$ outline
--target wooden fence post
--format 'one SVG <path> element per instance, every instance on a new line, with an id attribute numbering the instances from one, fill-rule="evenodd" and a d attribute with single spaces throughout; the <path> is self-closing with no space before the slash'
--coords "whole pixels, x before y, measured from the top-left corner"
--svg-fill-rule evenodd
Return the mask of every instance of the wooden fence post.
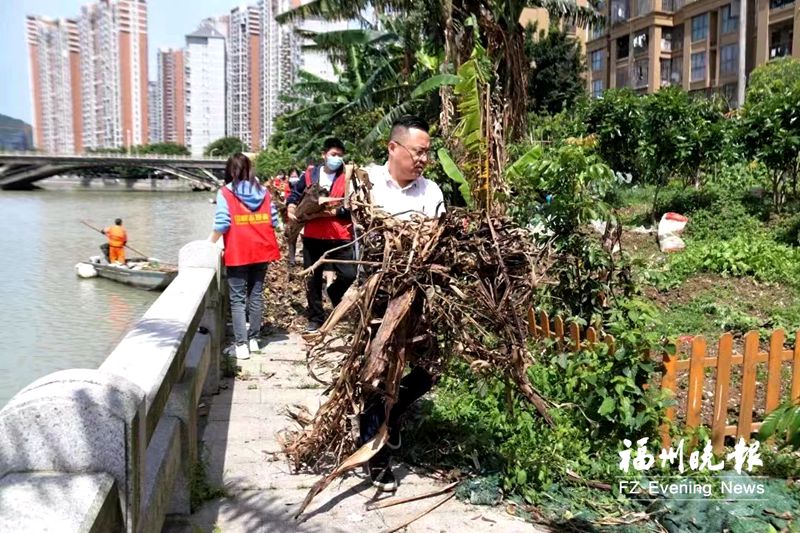
<path id="1" fill-rule="evenodd" d="M 674 399 L 676 382 L 677 366 L 677 354 L 674 355 L 666 353 L 663 358 L 663 365 L 664 369 L 661 386 L 663 391 L 669 391 L 670 396 Z M 670 423 L 674 421 L 675 417 L 675 406 L 670 406 L 665 411 L 665 417 L 667 420 L 661 427 L 661 433 L 662 447 L 667 449 L 671 446 L 670 427 Z"/>
<path id="2" fill-rule="evenodd" d="M 759 333 L 756 331 L 749 331 L 744 338 L 744 350 L 742 380 L 742 389 L 740 409 L 737 430 L 737 439 L 742 438 L 749 442 L 752 431 L 752 419 L 755 396 L 756 368 L 759 345 Z"/>
<path id="3" fill-rule="evenodd" d="M 765 407 L 765 414 L 774 410 L 779 406 L 780 400 L 781 378 L 782 355 L 785 336 L 783 329 L 777 329 L 772 334 L 770 340 L 770 347 L 768 363 L 768 372 L 767 387 Z"/>
<path id="4" fill-rule="evenodd" d="M 688 394 L 686 414 L 686 424 L 687 428 L 694 428 L 700 425 L 702 421 L 702 408 L 704 373 L 704 362 L 707 350 L 706 340 L 701 336 L 695 336 L 692 342 L 692 348 L 689 373 L 689 379 Z"/>
<path id="5" fill-rule="evenodd" d="M 717 360 L 717 369 L 714 402 L 714 409 L 712 423 L 712 439 L 713 451 L 718 454 L 723 450 L 725 437 L 727 426 L 727 411 L 729 398 L 730 376 L 731 360 L 733 349 L 733 338 L 731 333 L 726 333 L 719 339 L 719 348 Z"/>

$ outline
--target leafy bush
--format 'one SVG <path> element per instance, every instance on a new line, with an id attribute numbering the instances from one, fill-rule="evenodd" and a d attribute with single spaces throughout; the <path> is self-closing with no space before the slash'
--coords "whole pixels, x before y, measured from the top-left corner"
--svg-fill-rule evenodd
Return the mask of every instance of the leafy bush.
<path id="1" fill-rule="evenodd" d="M 574 144 L 566 144 L 552 150 L 546 150 L 540 146 L 535 146 L 506 170 L 515 192 L 512 198 L 511 214 L 522 224 L 546 221 L 546 226 L 557 235 L 564 236 L 569 235 L 582 225 L 596 219 L 604 219 L 608 214 L 608 208 L 601 200 L 612 188 L 615 179 L 611 170 L 593 151 Z M 551 196 L 551 202 L 544 202 L 546 194 Z"/>
<path id="2" fill-rule="evenodd" d="M 706 208 L 697 210 L 693 213 L 687 226 L 687 235 L 699 240 L 719 239 L 728 240 L 740 235 L 752 236 L 763 232 L 762 226 L 758 220 L 752 216 L 741 202 L 733 200 L 728 201 L 720 200 Z"/>
<path id="3" fill-rule="evenodd" d="M 641 173 L 641 158 L 639 152 L 639 139 L 643 136 L 644 119 L 642 108 L 643 99 L 629 89 L 611 89 L 604 92 L 601 98 L 594 99 L 590 104 L 587 117 L 587 124 L 588 132 L 596 134 L 598 139 L 598 152 L 605 162 L 616 172 L 630 173 L 636 177 Z"/>
<path id="4" fill-rule="evenodd" d="M 667 212 L 676 212 L 687 216 L 699 210 L 709 208 L 720 199 L 717 190 L 706 188 L 698 189 L 692 188 L 669 188 L 662 194 L 662 198 L 657 215 L 657 219 Z"/>
<path id="5" fill-rule="evenodd" d="M 800 246 L 800 213 L 789 217 L 781 218 L 777 224 L 772 230 L 772 236 L 775 241 L 784 244 L 795 247 Z"/>
<path id="6" fill-rule="evenodd" d="M 409 454 L 413 458 L 449 462 L 460 467 L 479 465 L 481 475 L 498 470 L 502 472 L 504 489 L 534 501 L 541 497 L 541 492 L 566 479 L 568 469 L 590 479 L 610 479 L 619 475 L 617 450 L 621 439 L 642 436 L 654 436 L 661 421 L 662 400 L 653 390 L 644 387 L 655 369 L 655 363 L 646 354 L 660 352 L 660 339 L 654 332 L 657 313 L 653 307 L 641 301 L 626 301 L 613 315 L 607 327 L 616 335 L 618 349 L 612 354 L 604 344 L 572 354 L 561 353 L 549 341 L 532 347 L 538 353 L 537 364 L 530 368 L 529 376 L 534 387 L 556 406 L 549 410 L 554 420 L 553 428 L 546 424 L 527 401 L 496 376 L 474 376 L 464 363 L 456 363 L 438 385 L 435 400 L 428 415 L 420 418 Z M 445 457 L 430 457 L 431 449 Z"/>
<path id="7" fill-rule="evenodd" d="M 693 274 L 699 272 L 708 272 L 737 277 L 752 276 L 760 281 L 775 282 L 797 285 L 800 281 L 800 251 L 764 238 L 755 238 L 751 235 L 739 235 L 730 240 L 691 241 L 685 251 L 672 257 L 668 264 L 667 271 L 657 278 L 657 285 L 664 287 L 673 286 Z"/>

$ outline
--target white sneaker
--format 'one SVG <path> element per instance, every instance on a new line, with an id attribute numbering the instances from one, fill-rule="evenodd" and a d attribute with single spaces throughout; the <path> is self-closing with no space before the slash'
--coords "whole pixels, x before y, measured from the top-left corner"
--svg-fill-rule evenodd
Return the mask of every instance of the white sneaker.
<path id="1" fill-rule="evenodd" d="M 236 358 L 239 360 L 246 360 L 250 358 L 250 352 L 247 344 L 236 345 L 235 352 Z"/>
<path id="2" fill-rule="evenodd" d="M 257 338 L 253 338 L 249 340 L 249 350 L 251 353 L 254 352 L 260 352 L 260 347 Z"/>

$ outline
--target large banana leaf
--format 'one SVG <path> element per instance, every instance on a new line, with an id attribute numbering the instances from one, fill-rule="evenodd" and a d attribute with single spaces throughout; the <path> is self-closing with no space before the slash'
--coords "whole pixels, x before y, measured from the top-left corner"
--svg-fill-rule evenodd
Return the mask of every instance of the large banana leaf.
<path id="1" fill-rule="evenodd" d="M 418 98 L 427 94 L 444 86 L 452 86 L 457 84 L 461 79 L 459 76 L 450 74 L 440 74 L 431 77 L 425 80 L 417 86 L 411 94 L 411 98 Z"/>
<path id="2" fill-rule="evenodd" d="M 458 189 L 462 197 L 465 201 L 468 207 L 472 209 L 474 202 L 471 194 L 470 185 L 463 174 L 452 159 L 448 151 L 444 148 L 440 148 L 437 152 L 438 157 L 444 171 L 447 176 L 458 185 Z"/>

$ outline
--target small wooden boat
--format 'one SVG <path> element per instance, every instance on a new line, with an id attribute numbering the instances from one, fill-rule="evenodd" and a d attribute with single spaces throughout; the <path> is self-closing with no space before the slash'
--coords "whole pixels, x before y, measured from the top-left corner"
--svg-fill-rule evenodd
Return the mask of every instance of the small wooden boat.
<path id="1" fill-rule="evenodd" d="M 127 261 L 126 265 L 110 264 L 101 256 L 91 256 L 88 261 L 79 263 L 75 266 L 77 275 L 84 278 L 95 277 L 101 277 L 146 290 L 163 290 L 174 280 L 178 273 L 177 269 L 171 266 L 165 266 L 156 259 L 152 258 L 132 258 Z"/>

